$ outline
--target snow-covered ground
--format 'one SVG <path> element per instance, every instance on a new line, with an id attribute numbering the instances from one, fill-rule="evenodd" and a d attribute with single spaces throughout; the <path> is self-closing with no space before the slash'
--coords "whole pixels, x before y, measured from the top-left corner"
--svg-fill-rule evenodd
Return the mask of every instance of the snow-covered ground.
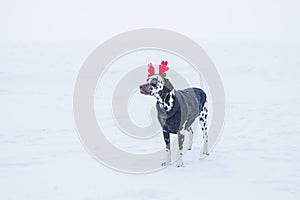
<path id="1" fill-rule="evenodd" d="M 101 43 L 96 41 L 25 41 L 0 42 L 0 199 L 36 199 L 74 199 L 98 200 L 110 199 L 115 200 L 190 199 L 284 199 L 295 200 L 300 198 L 300 77 L 300 42 L 286 41 L 198 41 L 215 63 L 222 77 L 226 94 L 226 118 L 222 137 L 214 150 L 209 157 L 203 160 L 198 159 L 200 144 L 196 144 L 194 150 L 185 154 L 185 168 L 170 167 L 155 173 L 139 175 L 119 173 L 103 166 L 91 157 L 84 149 L 76 133 L 72 110 L 72 98 L 75 80 L 82 63 L 93 49 Z"/>

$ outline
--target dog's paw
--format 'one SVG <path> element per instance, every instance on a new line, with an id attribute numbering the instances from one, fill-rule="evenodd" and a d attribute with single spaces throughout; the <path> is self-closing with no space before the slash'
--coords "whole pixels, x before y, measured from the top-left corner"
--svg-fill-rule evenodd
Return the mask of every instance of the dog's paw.
<path id="1" fill-rule="evenodd" d="M 176 162 L 176 167 L 184 167 L 182 156 L 183 155 L 181 155 Z"/>
<path id="2" fill-rule="evenodd" d="M 179 163 L 176 163 L 176 167 L 181 168 L 179 167 L 184 167 L 184 166 L 183 162 Z"/>
<path id="3" fill-rule="evenodd" d="M 208 156 L 210 154 L 207 152 L 201 152 L 201 156 Z"/>
<path id="4" fill-rule="evenodd" d="M 168 162 L 164 162 L 160 164 L 162 165 L 160 166 L 168 166 L 172 163 Z"/>
<path id="5" fill-rule="evenodd" d="M 207 144 L 204 144 L 201 150 L 201 155 L 209 156 L 207 155 L 209 155 L 208 151 L 208 147 Z"/>

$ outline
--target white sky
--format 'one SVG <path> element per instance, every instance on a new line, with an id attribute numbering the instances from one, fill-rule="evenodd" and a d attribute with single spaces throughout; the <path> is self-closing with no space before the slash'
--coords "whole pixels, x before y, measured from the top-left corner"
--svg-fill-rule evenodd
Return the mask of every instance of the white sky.
<path id="1" fill-rule="evenodd" d="M 83 1 L 69 0 L 53 0 L 49 1 L 35 0 L 0 0 L 0 40 L 15 39 L 21 40 L 26 39 L 41 40 L 59 39 L 63 40 L 67 39 L 74 40 L 103 40 L 122 32 L 134 29 L 148 27 L 165 28 L 180 32 L 193 38 L 210 39 L 237 39 L 300 40 L 300 1 L 296 0 L 193 0 L 147 0 L 110 0 L 106 1 L 100 0 L 87 0 Z"/>

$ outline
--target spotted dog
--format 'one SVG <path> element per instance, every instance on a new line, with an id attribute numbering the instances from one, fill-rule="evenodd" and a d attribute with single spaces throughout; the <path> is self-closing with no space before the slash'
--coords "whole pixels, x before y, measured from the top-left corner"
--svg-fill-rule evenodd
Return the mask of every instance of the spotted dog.
<path id="1" fill-rule="evenodd" d="M 191 126 L 197 117 L 199 117 L 200 124 L 203 135 L 204 142 L 201 153 L 208 156 L 208 144 L 207 121 L 208 112 L 207 97 L 204 91 L 198 88 L 189 88 L 182 90 L 175 90 L 169 79 L 166 78 L 166 72 L 169 69 L 167 61 L 162 61 L 159 67 L 159 73 L 156 74 L 154 67 L 151 62 L 148 65 L 148 70 L 149 74 L 145 84 L 140 85 L 140 93 L 146 95 L 154 96 L 157 101 L 156 105 L 158 116 L 158 120 L 162 128 L 164 139 L 166 146 L 166 160 L 161 165 L 169 165 L 171 162 L 170 133 L 178 135 L 178 139 L 179 153 L 177 163 L 177 167 L 183 167 L 183 162 L 182 158 L 183 154 L 183 149 L 184 135 L 180 132 L 184 130 L 189 132 L 190 136 L 189 145 L 189 151 L 192 147 L 194 133 Z"/>

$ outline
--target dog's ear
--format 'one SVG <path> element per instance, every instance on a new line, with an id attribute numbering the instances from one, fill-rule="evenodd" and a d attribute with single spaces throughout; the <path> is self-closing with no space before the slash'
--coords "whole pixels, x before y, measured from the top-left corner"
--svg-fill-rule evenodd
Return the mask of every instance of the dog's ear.
<path id="1" fill-rule="evenodd" d="M 166 78 L 167 74 L 166 73 L 162 73 L 161 76 L 164 78 Z"/>

